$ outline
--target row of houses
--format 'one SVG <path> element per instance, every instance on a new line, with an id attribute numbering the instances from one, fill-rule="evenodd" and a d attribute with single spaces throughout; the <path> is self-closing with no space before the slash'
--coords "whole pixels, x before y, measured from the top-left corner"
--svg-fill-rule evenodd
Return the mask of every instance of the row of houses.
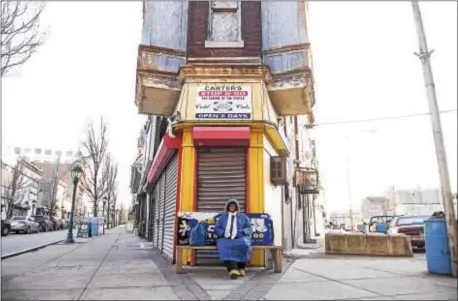
<path id="1" fill-rule="evenodd" d="M 310 45 L 307 32 L 307 2 L 213 1 L 163 2 L 145 1 L 143 11 L 143 31 L 138 56 L 136 103 L 139 113 L 147 116 L 138 141 L 138 153 L 132 165 L 131 190 L 133 198 L 133 210 L 139 235 L 151 242 L 164 257 L 174 263 L 177 228 L 176 216 L 178 212 L 221 212 L 227 199 L 234 197 L 240 202 L 243 211 L 253 213 L 269 213 L 274 223 L 275 244 L 287 250 L 312 241 L 313 237 L 324 234 L 324 206 L 320 197 L 319 170 L 313 133 L 315 97 Z M 183 262 L 194 265 L 215 264 L 217 260 L 214 252 L 184 252 Z M 264 253 L 256 251 L 250 264 L 264 266 Z"/>
<path id="2" fill-rule="evenodd" d="M 66 218 L 70 217 L 73 188 L 70 172 L 72 164 L 60 162 L 60 157 L 54 158 L 54 162 L 34 161 L 30 161 L 30 158 L 25 157 L 8 147 L 2 142 L 2 167 L 1 190 L 2 219 L 6 219 L 18 215 L 24 216 L 39 215 L 50 215 L 62 218 Z M 78 216 L 85 216 L 87 213 L 88 200 L 81 186 L 78 188 L 76 198 L 76 203 L 75 210 Z"/>

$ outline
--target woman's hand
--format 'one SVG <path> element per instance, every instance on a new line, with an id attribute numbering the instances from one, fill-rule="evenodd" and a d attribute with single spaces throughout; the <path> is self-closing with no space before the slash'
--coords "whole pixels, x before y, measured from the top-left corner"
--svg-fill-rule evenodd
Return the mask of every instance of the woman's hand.
<path id="1" fill-rule="evenodd" d="M 224 234 L 225 238 L 230 238 L 230 236 L 231 236 L 229 232 L 225 232 L 225 236 Z"/>

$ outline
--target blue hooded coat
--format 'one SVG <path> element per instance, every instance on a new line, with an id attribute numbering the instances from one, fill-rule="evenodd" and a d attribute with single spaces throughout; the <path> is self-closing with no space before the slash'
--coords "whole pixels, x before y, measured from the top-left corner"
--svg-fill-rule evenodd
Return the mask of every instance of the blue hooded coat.
<path id="1" fill-rule="evenodd" d="M 233 199 L 227 202 L 225 206 L 225 212 L 219 215 L 215 227 L 215 233 L 218 237 L 217 242 L 217 247 L 220 261 L 248 262 L 251 258 L 252 252 L 251 242 L 252 228 L 251 221 L 248 216 L 243 213 L 238 212 L 236 217 L 237 221 L 237 236 L 233 239 L 229 239 L 224 236 L 227 223 L 229 218 L 228 211 L 228 205 L 231 203 L 235 203 L 238 211 L 240 207 L 238 202 Z"/>

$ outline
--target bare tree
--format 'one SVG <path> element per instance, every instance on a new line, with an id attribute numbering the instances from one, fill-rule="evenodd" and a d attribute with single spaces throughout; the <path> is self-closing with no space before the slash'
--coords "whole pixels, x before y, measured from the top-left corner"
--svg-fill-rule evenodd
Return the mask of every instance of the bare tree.
<path id="1" fill-rule="evenodd" d="M 59 173 L 60 157 L 59 157 L 54 165 L 51 181 L 48 187 L 50 188 L 49 199 L 47 203 L 47 207 L 49 208 L 48 214 L 50 218 L 52 218 L 56 212 L 57 202 L 57 196 L 60 179 L 59 177 Z"/>
<path id="2" fill-rule="evenodd" d="M 28 3 L 24 1 L 16 0 L 1 1 L 1 58 L 2 62 L 1 69 L 1 77 L 5 75 L 14 67 L 24 64 L 44 41 L 44 35 L 39 32 L 39 18 L 45 7 L 45 2 Z"/>
<path id="3" fill-rule="evenodd" d="M 118 193 L 116 187 L 114 193 L 113 191 L 112 202 L 112 206 L 114 209 L 112 213 L 113 219 L 113 225 L 116 226 L 116 214 L 117 206 L 116 208 Z"/>
<path id="4" fill-rule="evenodd" d="M 125 204 L 121 203 L 118 214 L 118 224 L 120 224 L 120 225 L 124 223 L 125 221 L 124 222 L 125 212 L 124 205 Z"/>
<path id="5" fill-rule="evenodd" d="M 110 224 L 110 210 L 114 200 L 117 188 L 117 183 L 118 165 L 112 158 L 112 157 L 109 153 L 105 159 L 104 175 L 106 178 L 107 183 L 106 184 L 107 211 L 107 221 L 108 227 Z"/>
<path id="6" fill-rule="evenodd" d="M 96 218 L 98 215 L 98 209 L 100 201 L 106 194 L 107 190 L 108 176 L 106 172 L 106 165 L 105 161 L 107 154 L 108 141 L 107 136 L 107 125 L 101 117 L 98 134 L 95 130 L 94 125 L 91 121 L 87 126 L 85 136 L 86 134 L 85 140 L 81 142 L 82 148 L 82 156 L 79 161 L 82 164 L 86 174 L 81 179 L 81 184 L 85 192 L 91 200 L 93 204 L 93 214 Z"/>
<path id="7" fill-rule="evenodd" d="M 26 177 L 24 173 L 24 166 L 22 160 L 18 160 L 15 167 L 11 167 L 12 173 L 11 177 L 6 182 L 4 186 L 4 196 L 6 208 L 6 215 L 7 219 L 11 219 L 13 212 L 13 208 L 15 204 L 22 202 L 30 185 L 30 181 Z"/>

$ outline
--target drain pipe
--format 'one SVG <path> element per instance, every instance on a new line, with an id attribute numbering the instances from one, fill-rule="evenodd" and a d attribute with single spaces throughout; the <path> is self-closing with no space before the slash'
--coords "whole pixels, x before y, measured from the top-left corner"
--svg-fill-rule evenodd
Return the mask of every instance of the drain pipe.
<path id="1" fill-rule="evenodd" d="M 168 122 L 167 128 L 168 136 L 173 139 L 174 139 L 177 137 L 173 134 L 172 121 L 170 118 L 167 118 L 167 122 Z"/>

